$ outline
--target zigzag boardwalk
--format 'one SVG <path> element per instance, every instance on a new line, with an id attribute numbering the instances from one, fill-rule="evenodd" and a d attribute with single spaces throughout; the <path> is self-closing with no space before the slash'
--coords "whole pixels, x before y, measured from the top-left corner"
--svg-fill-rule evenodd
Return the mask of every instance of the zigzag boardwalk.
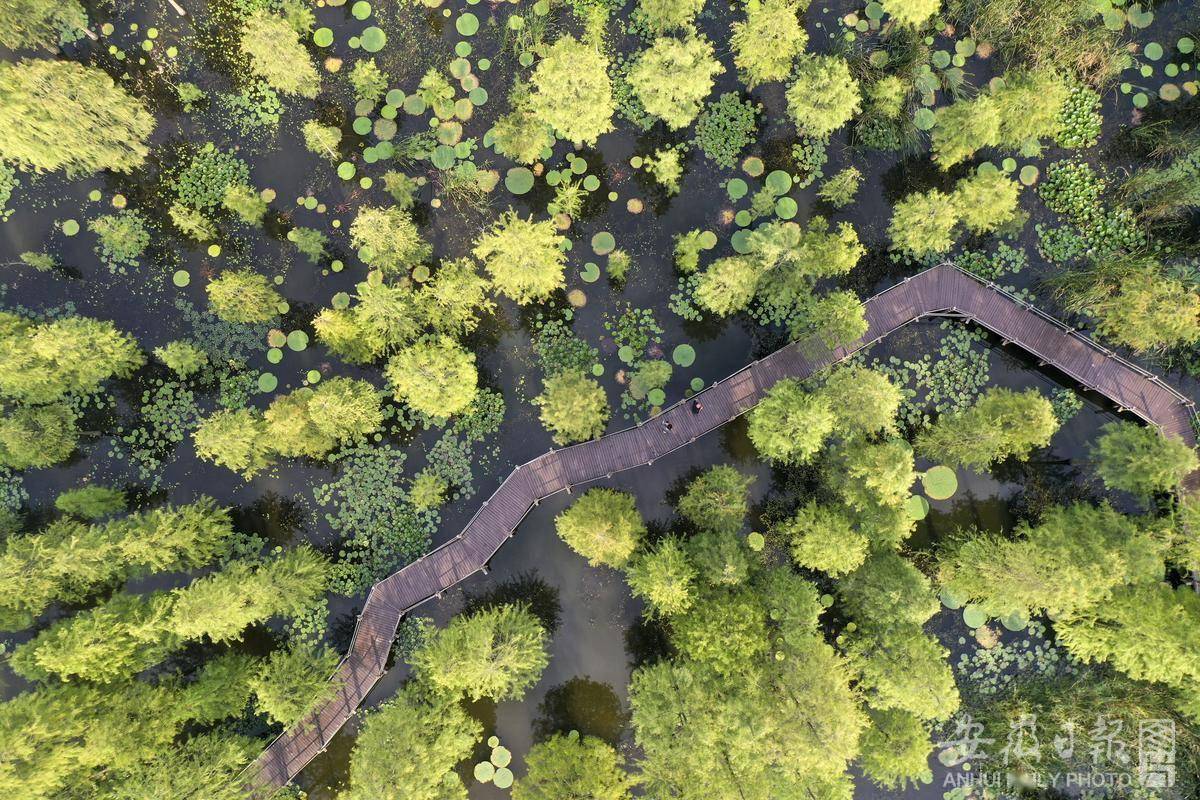
<path id="1" fill-rule="evenodd" d="M 375 585 L 369 594 L 347 654 L 332 679 L 341 685 L 331 700 L 271 743 L 244 775 L 249 794 L 266 798 L 293 779 L 323 748 L 352 715 L 381 675 L 400 619 L 408 611 L 483 569 L 536 502 L 567 488 L 649 463 L 738 417 L 758 403 L 768 389 L 780 379 L 806 377 L 874 343 L 907 324 L 930 315 L 958 316 L 971 320 L 1024 349 L 1171 436 L 1196 444 L 1192 423 L 1193 403 L 1150 373 L 1130 363 L 1021 300 L 946 263 L 930 269 L 880 293 L 863 304 L 869 330 L 856 344 L 831 350 L 813 339 L 791 344 L 700 392 L 704 411 L 695 415 L 682 401 L 659 415 L 673 423 L 671 432 L 662 431 L 661 419 L 543 455 L 515 469 L 456 537 Z"/>

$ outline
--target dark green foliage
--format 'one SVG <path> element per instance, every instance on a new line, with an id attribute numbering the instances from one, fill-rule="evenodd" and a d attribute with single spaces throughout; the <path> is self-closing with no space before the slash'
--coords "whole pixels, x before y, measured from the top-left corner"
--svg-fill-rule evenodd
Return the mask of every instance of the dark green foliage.
<path id="1" fill-rule="evenodd" d="M 695 128 L 695 143 L 708 159 L 723 167 L 732 167 L 736 162 L 738 155 L 753 139 L 757 130 L 757 119 L 762 108 L 750 101 L 743 101 L 737 93 L 726 92 L 708 105 L 697 120 Z"/>

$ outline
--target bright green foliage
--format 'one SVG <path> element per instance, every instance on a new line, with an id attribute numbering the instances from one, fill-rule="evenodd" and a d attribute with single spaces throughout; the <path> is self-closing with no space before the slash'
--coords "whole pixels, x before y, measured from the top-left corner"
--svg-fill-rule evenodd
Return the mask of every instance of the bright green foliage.
<path id="1" fill-rule="evenodd" d="M 861 567 L 841 581 L 838 587 L 848 614 L 862 627 L 875 627 L 898 623 L 905 623 L 917 626 L 922 625 L 940 609 L 940 603 L 934 595 L 929 580 L 908 561 L 891 549 L 873 552 Z"/>
<path id="2" fill-rule="evenodd" d="M 532 217 L 523 219 L 510 209 L 486 232 L 481 236 L 473 250 L 474 255 L 481 260 L 492 279 L 495 289 L 521 304 L 547 299 L 553 292 L 565 286 L 564 273 L 566 258 L 562 248 L 565 238 L 558 234 L 553 220 L 533 221 Z"/>
<path id="3" fill-rule="evenodd" d="M 342 136 L 340 129 L 334 126 L 323 125 L 315 120 L 307 120 L 302 127 L 302 132 L 306 148 L 312 152 L 330 159 L 335 159 L 339 157 L 338 149 Z"/>
<path id="4" fill-rule="evenodd" d="M 398 170 L 389 170 L 380 177 L 384 189 L 391 197 L 397 208 L 404 210 L 411 210 L 416 203 L 418 193 L 427 180 L 423 176 L 415 178 Z"/>
<path id="5" fill-rule="evenodd" d="M 744 256 L 729 256 L 717 260 L 708 266 L 700 276 L 695 293 L 697 304 L 721 316 L 728 316 L 747 307 L 754 296 L 763 268 L 758 260 Z"/>
<path id="6" fill-rule="evenodd" d="M 1086 309 L 1096 320 L 1096 329 L 1103 336 L 1142 352 L 1190 344 L 1200 339 L 1200 295 L 1176 278 L 1146 270 L 1125 276 L 1112 291 L 1102 294 Z"/>
<path id="7" fill-rule="evenodd" d="M 541 423 L 551 433 L 554 443 L 562 445 L 597 438 L 603 433 L 611 412 L 603 387 L 591 378 L 573 371 L 567 371 L 545 379 L 543 391 L 534 401 L 539 407 Z"/>
<path id="8" fill-rule="evenodd" d="M 845 275 L 854 267 L 866 252 L 856 232 L 848 223 L 841 223 L 832 229 L 824 217 L 812 217 L 804 230 L 794 222 L 771 222 L 760 225 L 746 238 L 750 256 L 758 261 L 761 272 L 755 293 L 761 307 L 758 316 L 765 321 L 795 324 L 813 321 L 815 306 L 832 295 L 820 299 L 816 292 L 816 284 L 822 278 Z"/>
<path id="9" fill-rule="evenodd" d="M 530 107 L 537 116 L 553 128 L 559 137 L 577 144 L 593 144 L 600 135 L 611 130 L 615 104 L 608 72 L 608 58 L 599 47 L 580 42 L 566 34 L 547 49 L 532 74 L 532 82 L 535 89 L 530 99 Z"/>
<path id="10" fill-rule="evenodd" d="M 48 467 L 66 459 L 75 450 L 77 434 L 76 415 L 73 409 L 64 402 L 41 406 L 21 406 L 6 412 L 0 419 L 0 466 L 18 470 Z"/>
<path id="11" fill-rule="evenodd" d="M 801 59 L 795 73 L 795 79 L 786 92 L 788 112 L 801 134 L 816 137 L 826 137 L 850 120 L 861 108 L 861 99 L 857 82 L 852 75 L 845 59 L 830 55 L 809 55 Z"/>
<path id="12" fill-rule="evenodd" d="M 1173 686 L 1200 681 L 1200 597 L 1188 586 L 1172 587 L 1164 583 L 1151 582 L 1118 588 L 1104 603 L 1079 612 L 1056 622 L 1055 628 L 1058 640 L 1075 658 L 1087 662 L 1106 661 L 1135 680 L 1157 681 Z"/>
<path id="13" fill-rule="evenodd" d="M 935 122 L 931 134 L 931 139 L 934 161 L 945 170 L 971 157 L 978 149 L 999 144 L 1000 111 L 991 94 L 984 93 L 969 101 L 959 101 L 935 110 Z"/>
<path id="14" fill-rule="evenodd" d="M 258 565 L 236 560 L 222 570 L 199 579 L 187 587 L 175 591 L 169 633 L 182 639 L 196 640 L 204 637 L 215 642 L 236 640 L 247 626 L 275 617 L 293 617 L 304 612 L 326 589 L 328 562 L 307 545 L 302 545 Z"/>
<path id="15" fill-rule="evenodd" d="M 627 567 L 626 577 L 633 596 L 642 598 L 648 605 L 651 613 L 660 616 L 669 616 L 685 612 L 690 608 L 694 600 L 694 586 L 698 573 L 678 539 L 673 537 L 665 538 L 653 549 L 635 557 Z"/>
<path id="16" fill-rule="evenodd" d="M 443 478 L 428 468 L 418 473 L 412 480 L 408 493 L 409 502 L 419 510 L 425 510 L 436 509 L 445 503 L 450 484 Z"/>
<path id="17" fill-rule="evenodd" d="M 338 684 L 330 679 L 339 662 L 337 653 L 329 649 L 296 644 L 290 648 L 274 650 L 249 683 L 256 697 L 256 707 L 271 720 L 286 727 L 295 724 L 317 705 L 326 700 L 338 689 Z"/>
<path id="18" fill-rule="evenodd" d="M 228 322 L 243 323 L 265 322 L 278 316 L 278 305 L 284 300 L 265 276 L 247 269 L 225 271 L 205 287 L 212 310 L 220 318 Z"/>
<path id="19" fill-rule="evenodd" d="M 117 213 L 103 215 L 89 222 L 88 229 L 97 235 L 97 254 L 102 262 L 112 268 L 137 266 L 138 260 L 150 244 L 151 236 L 141 215 L 133 211 L 122 211 Z"/>
<path id="20" fill-rule="evenodd" d="M 707 158 L 722 167 L 733 167 L 741 151 L 753 141 L 758 128 L 758 117 L 762 110 L 760 106 L 734 92 L 726 92 L 708 104 L 696 123 L 694 142 Z"/>
<path id="21" fill-rule="evenodd" d="M 126 173 L 143 163 L 148 152 L 147 140 L 154 126 L 154 118 L 103 71 L 66 60 L 39 59 L 0 63 L 0 160 L 12 161 L 24 168 L 40 172 L 62 170 L 71 178 L 107 169 Z"/>
<path id="22" fill-rule="evenodd" d="M 178 201 L 169 206 L 168 214 L 172 222 L 180 232 L 197 242 L 216 238 L 217 234 L 215 226 L 202 211 Z"/>
<path id="23" fill-rule="evenodd" d="M 845 434 L 861 433 L 866 434 L 886 433 L 894 430 L 896 415 L 903 399 L 903 392 L 882 372 L 856 364 L 847 364 L 834 369 L 829 375 L 820 391 L 821 395 L 827 398 L 835 416 L 837 432 Z"/>
<path id="24" fill-rule="evenodd" d="M 714 77 L 725 70 L 714 56 L 712 45 L 705 39 L 696 36 L 681 40 L 661 36 L 635 59 L 628 73 L 628 81 L 647 112 L 662 119 L 669 129 L 674 130 L 688 126 L 700 112 L 703 101 L 711 92 Z"/>
<path id="25" fill-rule="evenodd" d="M 188 341 L 182 340 L 176 340 L 154 349 L 154 354 L 159 360 L 180 378 L 185 378 L 198 372 L 208 364 L 208 357 L 205 351 Z"/>
<path id="26" fill-rule="evenodd" d="M 803 52 L 808 40 L 807 34 L 799 20 L 800 4 L 797 0 L 766 0 L 746 5 L 746 20 L 732 23 L 730 41 L 739 75 L 748 88 L 752 89 L 761 84 L 784 80 L 790 72 L 794 59 Z"/>
<path id="27" fill-rule="evenodd" d="M 49 403 L 67 394 L 83 394 L 95 390 L 101 382 L 111 377 L 128 377 L 144 362 L 133 337 L 116 329 L 111 322 L 81 317 L 67 317 L 43 323 L 31 321 L 10 313 L 0 312 L 0 395 L 19 402 Z"/>
<path id="28" fill-rule="evenodd" d="M 328 242 L 328 237 L 320 230 L 301 226 L 297 226 L 288 231 L 287 238 L 295 247 L 297 251 L 306 256 L 310 262 L 315 264 L 325 255 Z"/>
<path id="29" fill-rule="evenodd" d="M 545 631 L 536 617 L 522 606 L 502 605 L 456 617 L 444 628 L 435 632 L 412 656 L 411 661 L 421 680 L 448 697 L 458 698 L 464 695 L 475 701 L 485 697 L 497 701 L 522 698 L 529 687 L 536 683 L 548 662 Z"/>
<path id="30" fill-rule="evenodd" d="M 601 739 L 590 736 L 580 736 L 575 730 L 566 735 L 558 734 L 533 746 L 526 757 L 527 775 L 515 783 L 512 789 L 513 800 L 567 800 L 574 797 L 583 800 L 629 800 L 635 781 L 622 767 L 622 759 L 613 747 Z"/>
<path id="31" fill-rule="evenodd" d="M 768 648 L 767 619 L 764 607 L 751 589 L 744 587 L 736 587 L 728 589 L 707 592 L 699 596 L 687 612 L 672 618 L 673 642 L 684 657 L 697 662 L 727 678 L 733 678 L 766 654 Z"/>
<path id="32" fill-rule="evenodd" d="M 909 624 L 878 628 L 853 640 L 847 647 L 848 654 L 860 673 L 860 684 L 871 707 L 876 709 L 905 711 L 923 720 L 939 722 L 949 719 L 958 708 L 960 700 L 953 674 L 947 660 L 949 653 L 935 638 L 924 633 L 919 626 Z"/>
<path id="33" fill-rule="evenodd" d="M 951 197 L 959 211 L 960 221 L 970 232 L 979 234 L 993 231 L 1014 219 L 1017 215 L 1020 187 L 1018 183 L 997 170 L 979 172 L 958 182 Z"/>
<path id="34" fill-rule="evenodd" d="M 266 424 L 261 413 L 255 409 L 218 410 L 200 422 L 193 434 L 197 456 L 239 473 L 247 478 L 252 477 L 271 463 L 271 448 L 267 436 Z"/>
<path id="35" fill-rule="evenodd" d="M 1141 496 L 1148 496 L 1177 487 L 1191 473 L 1200 468 L 1195 452 L 1182 441 L 1165 436 L 1157 430 L 1128 422 L 1116 422 L 1104 426 L 1093 450 L 1097 473 L 1108 487 L 1128 491 Z"/>
<path id="36" fill-rule="evenodd" d="M 510 112 L 500 117 L 493 127 L 493 138 L 496 152 L 523 164 L 531 164 L 540 159 L 543 151 L 554 144 L 553 130 L 532 109 L 528 85 L 516 81 L 509 95 Z"/>
<path id="37" fill-rule="evenodd" d="M 240 220 L 249 225 L 260 226 L 268 209 L 267 201 L 253 187 L 242 184 L 235 184 L 226 187 L 222 203 L 223 207 L 232 213 Z"/>
<path id="38" fill-rule="evenodd" d="M 17 50 L 28 47 L 37 47 L 56 52 L 59 44 L 76 41 L 83 36 L 88 24 L 88 16 L 78 0 L 3 0 L 0 4 L 0 46 L 10 50 Z"/>
<path id="39" fill-rule="evenodd" d="M 861 339 L 868 329 L 864 308 L 858 296 L 853 291 L 837 290 L 814 299 L 792 323 L 790 333 L 794 340 L 810 335 L 815 335 L 829 348 L 852 345 Z"/>
<path id="40" fill-rule="evenodd" d="M 658 34 L 681 28 L 686 28 L 703 8 L 706 0 L 638 0 L 637 13 L 651 31 Z"/>
<path id="41" fill-rule="evenodd" d="M 384 373 L 397 397 L 415 410 L 433 417 L 445 418 L 466 409 L 478 392 L 478 376 L 474 354 L 464 349 L 448 336 L 423 339 L 404 349 L 390 359 Z"/>
<path id="42" fill-rule="evenodd" d="M 748 490 L 755 480 L 753 476 L 745 476 L 731 465 L 719 465 L 709 469 L 690 483 L 686 492 L 679 500 L 678 509 L 681 514 L 699 528 L 723 532 L 736 533 L 743 524 L 748 511 Z"/>
<path id="43" fill-rule="evenodd" d="M 894 248 L 908 252 L 917 257 L 943 253 L 951 249 L 955 239 L 954 233 L 959 220 L 959 211 L 955 198 L 936 189 L 932 189 L 927 192 L 909 194 L 895 204 L 888 234 Z"/>
<path id="44" fill-rule="evenodd" d="M 868 538 L 854 527 L 849 517 L 836 509 L 810 502 L 798 510 L 796 514 L 779 526 L 779 532 L 786 541 L 790 541 L 793 558 L 801 566 L 820 571 L 835 577 L 856 570 L 866 559 L 869 546 Z"/>
<path id="45" fill-rule="evenodd" d="M 995 387 L 982 394 L 971 408 L 943 415 L 917 438 L 917 450 L 932 460 L 974 468 L 983 468 L 1010 457 L 1025 460 L 1035 448 L 1047 446 L 1060 424 L 1049 401 L 1033 388 L 1019 393 L 1008 389 Z"/>
<path id="46" fill-rule="evenodd" d="M 977 534 L 948 547 L 939 559 L 938 580 L 943 586 L 974 603 L 992 616 L 1050 614 L 1055 616 L 1068 615 L 1104 602 L 1118 586 L 1158 581 L 1163 577 L 1162 546 L 1139 528 L 1135 521 L 1105 506 L 1099 508 L 1080 504 L 1048 510 L 1038 525 L 1020 524 L 1017 538 L 1007 538 L 987 533 Z"/>
<path id="47" fill-rule="evenodd" d="M 750 572 L 750 564 L 748 552 L 741 538 L 734 533 L 706 530 L 687 541 L 686 548 L 689 558 L 696 567 L 702 580 L 711 585 L 718 586 L 736 585 L 746 580 Z"/>
<path id="48" fill-rule="evenodd" d="M 825 468 L 826 483 L 843 497 L 847 504 L 859 511 L 867 511 L 877 506 L 898 507 L 904 503 L 916 478 L 912 447 L 902 438 L 893 438 L 874 443 L 859 436 L 842 442 L 834 451 Z"/>
<path id="49" fill-rule="evenodd" d="M 124 510 L 126 506 L 126 496 L 123 490 L 97 485 L 89 485 L 60 493 L 55 500 L 55 507 L 65 514 L 89 520 L 99 519 Z"/>
<path id="50" fill-rule="evenodd" d="M 260 9 L 250 14 L 246 19 L 239 47 L 242 54 L 249 58 L 251 70 L 272 88 L 286 94 L 295 94 L 308 98 L 315 98 L 320 88 L 320 77 L 306 49 L 300 42 L 296 32 L 284 18 Z"/>
<path id="51" fill-rule="evenodd" d="M 426 260 L 431 255 L 431 247 L 422 239 L 410 214 L 398 208 L 381 208 L 366 206 L 361 208 L 350 227 L 351 242 L 363 262 L 387 275 L 404 271 Z"/>
<path id="52" fill-rule="evenodd" d="M 482 726 L 468 715 L 456 700 L 442 698 L 424 691 L 422 686 L 410 683 L 376 711 L 366 715 L 362 731 L 356 740 L 351 756 L 349 787 L 342 797 L 346 800 L 467 800 L 467 790 L 454 768 L 469 755 L 482 734 Z"/>
<path id="53" fill-rule="evenodd" d="M 836 418 L 827 398 L 821 395 L 805 392 L 798 381 L 788 379 L 775 384 L 760 403 L 749 414 L 748 436 L 760 454 L 769 459 L 783 463 L 804 463 L 812 459 L 822 447 L 836 426 Z"/>
<path id="54" fill-rule="evenodd" d="M 817 194 L 824 200 L 839 209 L 852 203 L 862 181 L 862 173 L 856 168 L 851 166 L 841 170 L 830 178 L 822 183 Z"/>
<path id="55" fill-rule="evenodd" d="M 389 84 L 389 77 L 381 71 L 373 58 L 367 58 L 356 61 L 347 76 L 348 80 L 353 88 L 357 99 L 378 102 L 385 94 Z"/>
<path id="56" fill-rule="evenodd" d="M 940 10 L 940 0 L 885 0 L 881 3 L 886 14 L 900 25 L 916 28 L 920 28 L 934 16 Z"/>
<path id="57" fill-rule="evenodd" d="M 555 520 L 558 536 L 577 553 L 585 557 L 592 566 L 604 565 L 619 568 L 625 565 L 638 547 L 645 533 L 645 526 L 632 495 L 605 488 L 596 488 L 586 492 Z"/>
<path id="58" fill-rule="evenodd" d="M 453 335 L 468 334 L 476 328 L 482 316 L 493 309 L 495 305 L 486 295 L 490 285 L 486 278 L 478 274 L 475 262 L 468 257 L 443 261 L 431 280 L 426 282 L 416 296 L 420 312 L 429 326 L 438 332 Z"/>
<path id="59" fill-rule="evenodd" d="M 919 717 L 902 710 L 873 711 L 869 714 L 871 723 L 863 735 L 858 763 L 864 774 L 879 787 L 894 791 L 929 782 L 932 776 L 928 761 L 933 749 L 929 728 Z"/>
<path id="60" fill-rule="evenodd" d="M 303 387 L 274 400 L 265 412 L 268 439 L 272 449 L 286 456 L 300 456 L 321 457 L 337 447 L 362 438 L 379 429 L 384 419 L 378 392 L 370 382 L 349 378 L 334 378 L 320 383 L 314 388 Z"/>

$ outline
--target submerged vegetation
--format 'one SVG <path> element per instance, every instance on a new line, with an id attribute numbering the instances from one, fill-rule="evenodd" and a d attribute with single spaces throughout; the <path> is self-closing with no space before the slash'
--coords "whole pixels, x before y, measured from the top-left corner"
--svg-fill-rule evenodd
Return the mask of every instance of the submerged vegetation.
<path id="1" fill-rule="evenodd" d="M 1104 364 L 1127 358 L 1192 396 L 1200 368 L 1200 148 L 1195 11 L 1190 5 L 1066 0 L 745 0 L 560 0 L 375 2 L 367 0 L 170 0 L 166 4 L 0 0 L 0 626 L 5 688 L 0 708 L 0 788 L 10 798 L 242 798 L 254 758 L 285 729 L 315 736 L 306 717 L 341 695 L 336 669 L 351 641 L 372 586 L 452 538 L 514 464 L 633 425 L 683 449 L 691 437 L 655 418 L 666 407 L 703 415 L 706 386 L 793 340 L 795 363 L 843 346 L 854 355 L 813 375 L 780 375 L 746 419 L 694 444 L 703 464 L 670 455 L 623 484 L 576 487 L 554 508 L 533 511 L 510 562 L 402 624 L 374 706 L 337 738 L 282 797 L 452 800 L 509 792 L 517 800 L 844 798 L 907 791 L 954 800 L 1017 797 L 1068 771 L 1104 797 L 1192 798 L 1200 785 L 1200 523 L 1194 431 L 1161 431 L 1125 412 L 1134 395 L 1103 398 L 962 318 L 916 322 L 875 343 L 862 300 L 945 260 L 1096 339 Z M 1172 732 L 1171 756 L 1139 750 L 1147 723 Z M 605 652 L 603 632 L 616 630 L 628 652 Z M 1012 737 L 1030 723 L 1040 757 Z"/>

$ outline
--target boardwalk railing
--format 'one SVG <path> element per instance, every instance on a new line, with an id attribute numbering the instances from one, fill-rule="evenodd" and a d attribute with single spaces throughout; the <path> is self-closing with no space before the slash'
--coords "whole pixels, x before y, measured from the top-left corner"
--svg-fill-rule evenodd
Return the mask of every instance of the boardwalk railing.
<path id="1" fill-rule="evenodd" d="M 242 775 L 248 794 L 265 799 L 291 780 L 315 757 L 353 714 L 382 675 L 401 616 L 475 573 L 483 570 L 536 503 L 554 494 L 659 459 L 747 412 L 778 380 L 807 377 L 874 344 L 900 328 L 928 316 L 947 313 L 967 318 L 1020 347 L 1171 435 L 1195 445 L 1193 402 L 1156 377 L 1017 297 L 948 263 L 928 269 L 884 290 L 862 304 L 869 329 L 855 344 L 831 349 L 814 336 L 792 343 L 715 383 L 695 395 L 704 407 L 697 414 L 688 399 L 679 401 L 650 420 L 590 441 L 551 451 L 517 467 L 478 508 L 458 535 L 373 586 L 356 624 L 349 650 L 331 679 L 338 684 L 332 698 L 274 740 Z"/>

